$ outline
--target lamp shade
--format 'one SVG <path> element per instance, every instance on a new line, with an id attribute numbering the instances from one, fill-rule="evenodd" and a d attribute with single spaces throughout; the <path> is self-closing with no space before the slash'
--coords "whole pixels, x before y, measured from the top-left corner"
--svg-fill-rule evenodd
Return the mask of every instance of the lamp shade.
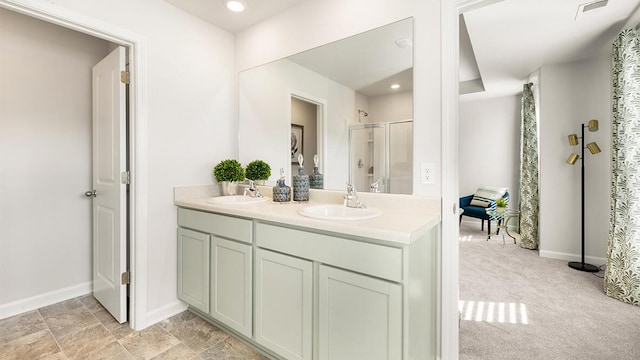
<path id="1" fill-rule="evenodd" d="M 593 142 L 586 145 L 586 146 L 592 154 L 596 154 L 601 152 L 601 150 L 597 144 L 596 142 Z"/>
<path id="2" fill-rule="evenodd" d="M 594 132 L 598 130 L 598 120 L 594 119 L 590 120 L 589 119 L 588 125 L 588 129 L 590 132 Z"/>
<path id="3" fill-rule="evenodd" d="M 574 165 L 580 157 L 578 154 L 572 153 L 569 157 L 566 162 L 567 163 L 571 165 Z"/>
<path id="4" fill-rule="evenodd" d="M 575 146 L 579 144 L 579 142 L 577 134 L 570 134 L 569 136 L 568 134 L 568 139 L 569 143 L 571 146 Z"/>

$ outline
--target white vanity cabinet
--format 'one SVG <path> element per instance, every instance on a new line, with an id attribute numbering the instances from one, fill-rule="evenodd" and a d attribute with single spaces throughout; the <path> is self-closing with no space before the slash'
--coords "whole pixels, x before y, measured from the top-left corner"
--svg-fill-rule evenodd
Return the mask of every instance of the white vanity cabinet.
<path id="1" fill-rule="evenodd" d="M 433 218 L 427 218 L 435 225 L 425 225 L 406 231 L 396 224 L 413 215 L 384 213 L 377 222 L 339 222 L 333 223 L 301 218 L 297 213 L 297 204 L 286 205 L 265 203 L 247 207 L 226 207 L 209 205 L 205 198 L 180 202 L 178 210 L 178 297 L 192 306 L 196 313 L 226 329 L 273 359 L 300 360 L 351 360 L 355 359 L 380 360 L 436 359 L 437 319 L 436 243 L 439 236 L 439 228 Z M 407 224 L 422 223 L 418 219 Z"/>
<path id="2" fill-rule="evenodd" d="M 178 298 L 184 301 L 195 308 L 206 313 L 209 311 L 209 282 L 210 236 L 206 234 L 182 228 L 178 228 Z"/>
<path id="3" fill-rule="evenodd" d="M 319 269 L 319 341 L 319 360 L 338 360 L 361 359 L 373 360 L 402 359 L 402 287 L 398 284 L 343 270 L 321 265 Z"/>
<path id="4" fill-rule="evenodd" d="M 252 246 L 214 236 L 213 235 L 211 250 L 211 286 L 210 290 L 211 307 L 209 314 L 214 318 L 247 337 L 252 337 Z"/>
<path id="5" fill-rule="evenodd" d="M 243 335 L 251 338 L 253 330 L 252 308 L 253 298 L 252 252 L 253 224 L 251 220 L 186 209 L 178 208 L 178 298 Z"/>
<path id="6" fill-rule="evenodd" d="M 346 236 L 267 223 L 257 222 L 255 228 L 257 250 L 256 257 L 256 325 L 259 330 L 261 321 L 269 317 L 273 333 L 299 335 L 300 329 L 308 330 L 306 322 L 299 319 L 314 314 L 314 349 L 313 358 L 322 360 L 381 359 L 393 360 L 407 358 L 408 348 L 403 348 L 403 323 L 408 325 L 404 318 L 403 299 L 407 299 L 406 277 L 409 271 L 407 261 L 409 253 L 402 247 L 394 247 Z M 317 284 L 313 299 L 314 307 L 306 310 L 300 306 L 303 298 L 301 282 L 305 272 L 310 272 L 308 281 Z M 282 352 L 271 343 L 261 342 L 264 346 L 288 359 L 306 359 L 307 357 Z M 304 344 L 305 339 L 295 338 L 295 345 Z M 267 278 L 264 268 L 272 267 Z M 267 287 L 273 295 L 266 293 Z M 300 270 L 303 264 L 307 270 Z M 278 297 L 276 291 L 283 295 Z"/>
<path id="7" fill-rule="evenodd" d="M 313 271 L 313 265 L 310 261 L 262 249 L 256 249 L 256 276 L 255 287 L 256 291 L 255 316 L 256 330 L 255 339 L 260 344 L 286 359 L 312 359 Z"/>

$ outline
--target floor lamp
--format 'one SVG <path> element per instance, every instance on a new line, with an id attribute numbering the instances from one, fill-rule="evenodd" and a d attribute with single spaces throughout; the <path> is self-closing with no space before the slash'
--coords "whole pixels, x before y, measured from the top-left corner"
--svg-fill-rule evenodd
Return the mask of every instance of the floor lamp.
<path id="1" fill-rule="evenodd" d="M 584 207 L 585 191 L 585 182 L 584 149 L 587 148 L 592 154 L 596 154 L 602 152 L 598 145 L 594 142 L 584 145 L 584 131 L 586 127 L 590 132 L 594 132 L 598 130 L 598 121 L 594 119 L 589 121 L 587 125 L 582 124 L 581 133 L 581 137 L 578 138 L 577 134 L 570 134 L 568 137 L 569 145 L 574 146 L 579 145 L 579 139 L 582 139 L 581 154 L 572 153 L 567 160 L 568 164 L 573 165 L 580 159 L 582 160 L 581 165 L 581 262 L 569 262 L 568 266 L 577 270 L 589 272 L 598 272 L 599 268 L 593 265 L 585 263 L 585 211 Z"/>

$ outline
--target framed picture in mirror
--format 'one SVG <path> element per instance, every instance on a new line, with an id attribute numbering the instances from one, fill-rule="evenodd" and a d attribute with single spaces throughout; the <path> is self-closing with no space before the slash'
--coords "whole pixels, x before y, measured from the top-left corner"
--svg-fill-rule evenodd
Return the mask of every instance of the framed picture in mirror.
<path id="1" fill-rule="evenodd" d="M 291 124 L 291 164 L 298 164 L 298 155 L 301 154 L 304 156 L 303 151 L 303 125 Z"/>

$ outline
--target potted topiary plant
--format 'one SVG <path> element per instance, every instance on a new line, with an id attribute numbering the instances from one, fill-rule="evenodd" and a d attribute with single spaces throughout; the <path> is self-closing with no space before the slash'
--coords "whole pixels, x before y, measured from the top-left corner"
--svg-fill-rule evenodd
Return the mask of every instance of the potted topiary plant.
<path id="1" fill-rule="evenodd" d="M 503 197 L 496 199 L 496 211 L 500 213 L 505 212 L 506 210 L 507 203 L 505 199 Z"/>
<path id="2" fill-rule="evenodd" d="M 271 175 L 271 169 L 269 165 L 262 160 L 254 160 L 248 164 L 245 170 L 246 178 L 256 181 L 257 184 L 264 185 L 265 180 L 268 180 Z"/>
<path id="3" fill-rule="evenodd" d="M 217 182 L 221 184 L 223 195 L 235 195 L 237 190 L 238 181 L 243 181 L 245 177 L 244 170 L 241 164 L 237 160 L 231 159 L 226 159 L 217 164 L 212 171 Z"/>

